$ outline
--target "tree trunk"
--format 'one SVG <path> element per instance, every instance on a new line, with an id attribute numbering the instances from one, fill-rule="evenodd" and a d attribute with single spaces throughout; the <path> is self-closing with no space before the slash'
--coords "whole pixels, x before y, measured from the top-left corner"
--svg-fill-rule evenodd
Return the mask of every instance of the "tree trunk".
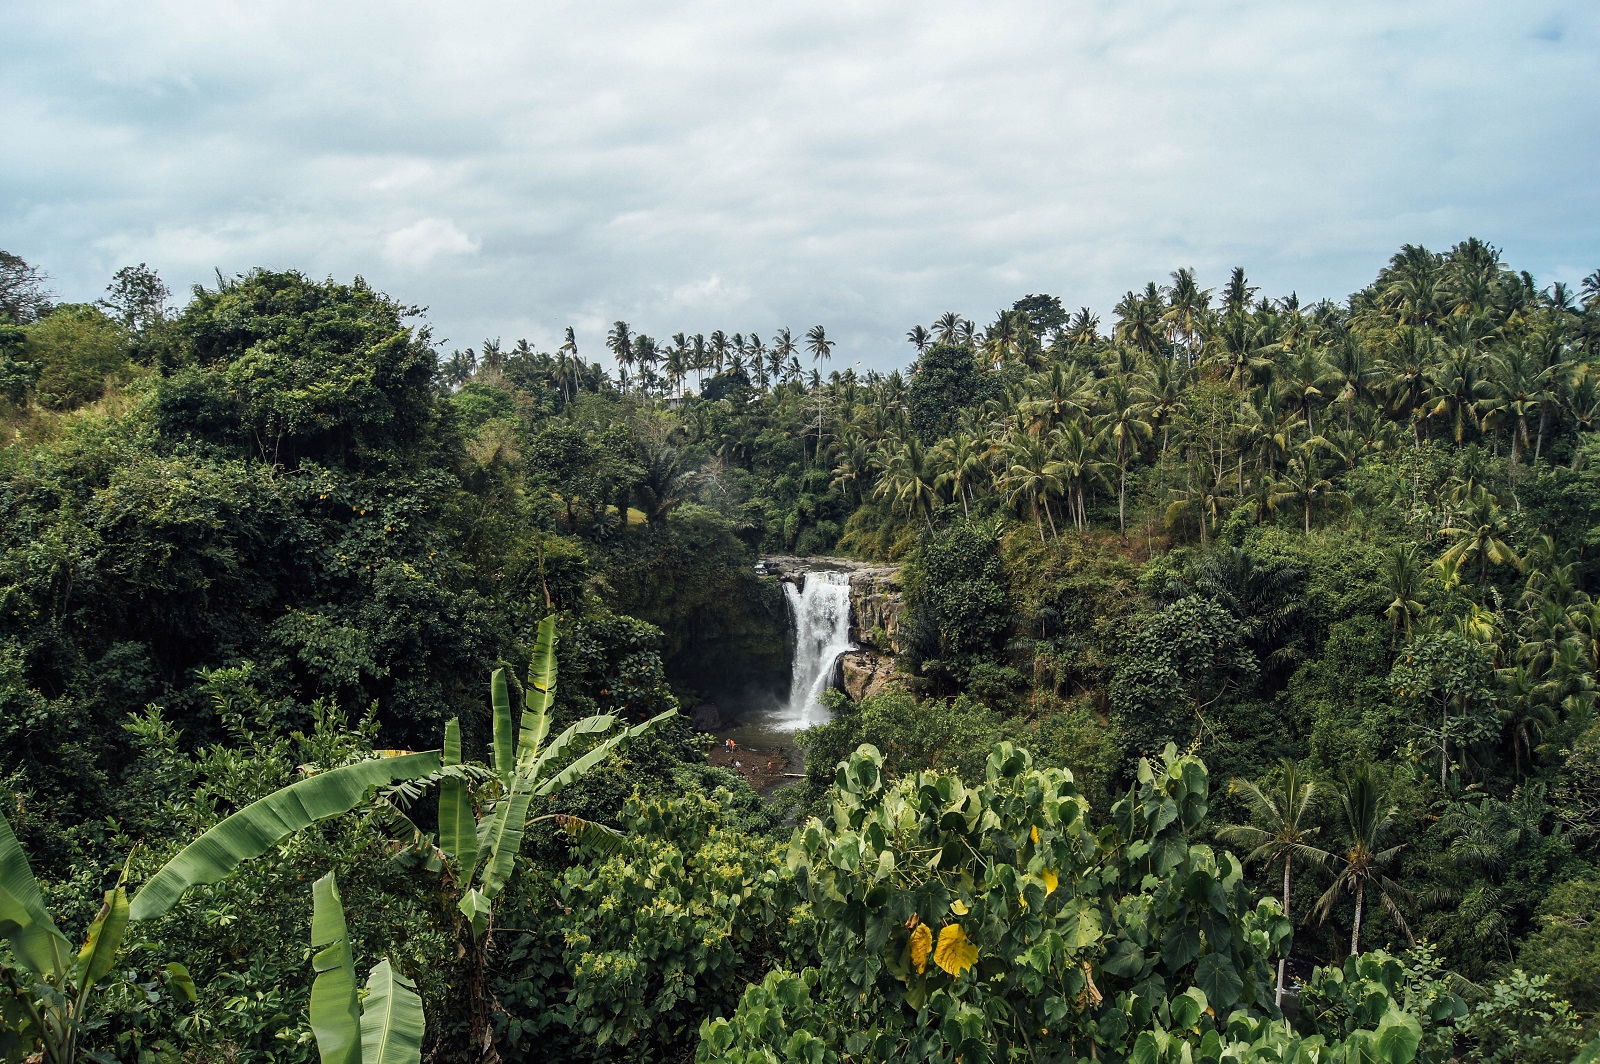
<path id="1" fill-rule="evenodd" d="M 1291 878 L 1291 867 L 1292 857 L 1286 853 L 1283 883 L 1283 909 L 1285 917 L 1289 918 L 1290 910 Z M 1281 1011 L 1285 987 L 1286 965 L 1287 957 L 1280 957 L 1278 964 L 1275 1000 L 1275 1005 Z"/>
<path id="2" fill-rule="evenodd" d="M 1365 882 L 1362 878 L 1358 883 L 1356 898 L 1356 907 L 1351 942 L 1351 955 L 1353 956 L 1359 953 L 1359 945 L 1364 905 L 1364 894 Z"/>
<path id="3" fill-rule="evenodd" d="M 1126 463 L 1120 469 L 1118 501 L 1119 507 L 1119 532 L 1125 537 L 1126 533 L 1125 514 Z"/>

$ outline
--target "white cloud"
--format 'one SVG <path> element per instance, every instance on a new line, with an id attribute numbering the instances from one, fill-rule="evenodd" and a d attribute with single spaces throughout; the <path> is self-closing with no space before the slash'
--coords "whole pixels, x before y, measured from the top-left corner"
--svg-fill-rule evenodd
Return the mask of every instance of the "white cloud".
<path id="1" fill-rule="evenodd" d="M 1243 0 L 1204 5 L 1106 0 L 893 0 L 765 6 L 724 0 L 356 4 L 60 1 L 0 6 L 8 150 L 0 156 L 0 245 L 48 268 L 64 297 L 94 298 L 117 265 L 147 260 L 176 288 L 259 265 L 368 280 L 403 300 L 430 305 L 436 334 L 473 342 L 487 334 L 554 345 L 569 322 L 592 353 L 617 318 L 653 335 L 824 325 L 869 366 L 904 362 L 906 328 L 950 308 L 982 321 L 1025 292 L 1052 292 L 1105 316 L 1122 291 L 1189 265 L 1214 286 L 1238 263 L 1267 291 L 1341 297 L 1367 281 L 1401 242 L 1446 245 L 1471 233 L 1503 246 L 1515 265 L 1573 282 L 1600 263 L 1600 224 L 1586 208 L 1600 192 L 1599 6 L 1579 0 L 1354 0 L 1334 6 Z"/>
<path id="2" fill-rule="evenodd" d="M 429 265 L 437 258 L 475 254 L 480 250 L 481 242 L 470 237 L 448 219 L 425 218 L 389 234 L 383 244 L 383 256 L 391 263 L 406 269 L 419 270 Z"/>

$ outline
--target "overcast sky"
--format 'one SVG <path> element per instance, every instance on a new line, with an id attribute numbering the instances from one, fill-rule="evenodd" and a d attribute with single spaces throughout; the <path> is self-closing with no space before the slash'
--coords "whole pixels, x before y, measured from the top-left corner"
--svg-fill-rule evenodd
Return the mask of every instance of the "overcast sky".
<path id="1" fill-rule="evenodd" d="M 177 289 L 259 265 L 369 281 L 399 299 L 424 305 L 445 347 L 524 336 L 548 350 L 571 323 L 587 358 L 601 358 L 604 332 L 619 317 L 651 335 L 824 326 L 839 340 L 834 366 L 904 364 L 906 329 L 952 308 L 982 324 L 1022 294 L 1046 291 L 1110 315 L 1121 292 L 1189 265 L 1213 288 L 1238 264 L 1268 293 L 1342 298 L 1368 281 L 1402 242 L 1441 248 L 1474 234 L 1541 281 L 1575 281 L 1600 265 L 1600 3 L 1517 0 L 1142 2 L 621 3 L 81 2 L 0 2 L 0 246 L 46 269 L 61 299 L 95 299 L 116 267 L 145 260 Z"/>

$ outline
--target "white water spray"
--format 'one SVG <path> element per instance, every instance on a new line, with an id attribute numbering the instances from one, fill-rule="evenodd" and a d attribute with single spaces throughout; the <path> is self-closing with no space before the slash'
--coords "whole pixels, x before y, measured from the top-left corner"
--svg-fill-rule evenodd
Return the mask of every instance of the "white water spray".
<path id="1" fill-rule="evenodd" d="M 794 623 L 796 641 L 790 695 L 782 714 L 784 725 L 791 729 L 805 728 L 824 721 L 828 718 L 820 700 L 830 683 L 837 660 L 841 654 L 856 649 L 850 638 L 850 573 L 833 570 L 810 570 L 802 575 L 799 583 L 785 581 L 784 592 Z"/>

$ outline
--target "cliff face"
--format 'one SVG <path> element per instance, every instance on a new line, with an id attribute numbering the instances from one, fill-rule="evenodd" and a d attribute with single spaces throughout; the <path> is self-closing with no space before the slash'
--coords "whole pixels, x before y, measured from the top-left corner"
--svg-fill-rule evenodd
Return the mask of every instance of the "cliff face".
<path id="1" fill-rule="evenodd" d="M 757 571 L 784 581 L 798 582 L 805 571 L 822 566 L 850 571 L 851 637 L 859 649 L 843 654 L 838 662 L 841 687 L 852 700 L 859 701 L 879 692 L 895 673 L 897 646 L 896 638 L 904 612 L 903 591 L 898 567 L 856 562 L 848 559 L 766 556 L 761 559 Z"/>
<path id="2" fill-rule="evenodd" d="M 898 649 L 895 639 L 903 613 L 903 592 L 898 567 L 864 567 L 852 573 L 850 595 L 852 618 L 852 636 L 858 645 L 892 655 Z"/>

